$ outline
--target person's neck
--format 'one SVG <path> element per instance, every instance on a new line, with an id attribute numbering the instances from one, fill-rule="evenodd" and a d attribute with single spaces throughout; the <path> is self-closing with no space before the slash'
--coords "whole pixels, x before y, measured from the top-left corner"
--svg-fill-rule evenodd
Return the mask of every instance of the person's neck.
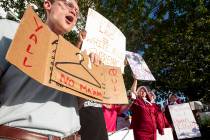
<path id="1" fill-rule="evenodd" d="M 47 24 L 48 26 L 51 30 L 53 32 L 57 35 L 63 35 L 65 33 L 63 33 L 54 26 L 57 26 L 53 24 L 47 20 L 46 22 L 46 26 Z"/>

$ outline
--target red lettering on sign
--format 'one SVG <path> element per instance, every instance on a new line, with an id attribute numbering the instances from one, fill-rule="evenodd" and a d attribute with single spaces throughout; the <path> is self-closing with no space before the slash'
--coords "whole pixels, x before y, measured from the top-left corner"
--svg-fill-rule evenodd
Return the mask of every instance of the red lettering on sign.
<path id="1" fill-rule="evenodd" d="M 117 74 L 117 70 L 115 69 L 110 69 L 109 71 L 109 75 L 114 76 L 118 75 Z"/>
<path id="2" fill-rule="evenodd" d="M 96 89 L 89 87 L 86 85 L 80 84 L 80 91 L 84 93 L 88 93 L 90 95 L 101 97 L 102 97 L 102 93 Z"/>
<path id="3" fill-rule="evenodd" d="M 114 92 L 111 94 L 116 95 L 118 94 L 117 89 L 118 89 L 117 86 L 118 88 L 118 83 L 117 76 L 118 72 L 117 69 L 112 69 L 114 68 L 110 69 L 109 69 L 108 73 L 111 77 L 112 76 L 110 80 L 112 80 L 109 82 L 113 83 L 110 85 L 112 85 Z"/>
<path id="4" fill-rule="evenodd" d="M 28 58 L 26 57 L 24 57 L 23 64 L 23 66 L 28 67 L 32 67 L 32 66 L 27 64 L 27 62 Z"/>
<path id="5" fill-rule="evenodd" d="M 36 45 L 37 43 L 37 36 L 35 34 L 31 34 L 29 37 L 29 39 L 33 40 Z"/>
<path id="6" fill-rule="evenodd" d="M 31 51 L 31 45 L 29 44 L 26 49 L 26 52 L 30 53 L 28 54 L 33 54 Z"/>
<path id="7" fill-rule="evenodd" d="M 37 28 L 35 30 L 37 33 L 41 28 L 42 30 L 43 26 L 38 24 L 38 23 L 35 17 L 34 16 L 34 20 L 36 24 Z"/>
<path id="8" fill-rule="evenodd" d="M 38 40 L 37 35 L 35 33 L 39 31 L 39 30 L 43 28 L 43 26 L 38 24 L 38 23 L 35 17 L 33 17 L 33 18 L 35 22 L 35 24 L 36 26 L 34 31 L 36 32 L 30 34 L 28 38 L 28 39 L 33 41 L 35 45 L 37 44 Z M 30 58 L 25 56 L 23 60 L 23 66 L 26 67 L 33 67 L 31 66 L 33 65 L 29 64 L 28 59 Z M 32 52 L 33 45 L 32 47 L 31 43 L 29 43 L 26 48 L 26 52 L 31 55 L 33 55 L 33 50 Z"/>
<path id="9" fill-rule="evenodd" d="M 60 78 L 60 82 L 64 83 L 65 84 L 72 87 L 74 86 L 74 80 L 70 79 L 69 77 L 64 75 L 65 74 L 61 74 Z"/>

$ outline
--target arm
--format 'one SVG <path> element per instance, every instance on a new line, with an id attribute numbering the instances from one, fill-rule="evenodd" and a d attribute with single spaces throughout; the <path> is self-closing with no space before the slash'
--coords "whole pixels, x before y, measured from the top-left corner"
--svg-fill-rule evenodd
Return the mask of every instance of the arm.
<path id="1" fill-rule="evenodd" d="M 0 41 L 0 78 L 4 72 L 8 69 L 10 65 L 5 58 L 6 56 L 6 54 L 12 40 L 6 37 L 2 37 L 2 39 Z"/>
<path id="2" fill-rule="evenodd" d="M 156 117 L 156 123 L 159 134 L 164 135 L 164 119 L 163 121 L 164 117 L 163 119 L 163 114 L 160 114 L 163 112 L 157 112 Z"/>
<path id="3" fill-rule="evenodd" d="M 86 37 L 87 32 L 83 29 L 83 31 L 82 29 L 79 33 L 79 38 L 76 44 L 76 46 L 77 48 L 81 49 L 82 45 L 83 42 Z M 98 62 L 99 64 L 100 60 L 99 56 L 93 53 L 92 52 L 89 56 L 92 63 L 97 64 L 95 65 L 99 65 Z M 86 101 L 89 101 L 87 100 L 82 98 L 78 98 L 78 103 L 79 109 L 81 109 Z"/>
<path id="4" fill-rule="evenodd" d="M 83 31 L 82 29 L 79 33 L 79 37 L 78 41 L 76 45 L 77 48 L 81 49 L 81 48 L 83 41 L 86 37 L 87 32 L 83 29 Z"/>
<path id="5" fill-rule="evenodd" d="M 0 78 L 3 72 L 0 68 Z"/>
<path id="6" fill-rule="evenodd" d="M 136 93 L 137 87 L 137 82 L 138 82 L 136 78 L 134 76 L 134 80 L 131 88 L 131 92 Z"/>

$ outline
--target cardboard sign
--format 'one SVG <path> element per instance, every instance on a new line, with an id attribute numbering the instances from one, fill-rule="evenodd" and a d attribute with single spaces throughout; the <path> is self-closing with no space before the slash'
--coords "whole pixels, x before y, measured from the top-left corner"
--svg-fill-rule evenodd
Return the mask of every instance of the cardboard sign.
<path id="1" fill-rule="evenodd" d="M 130 66 L 132 71 L 138 80 L 153 81 L 155 81 L 155 79 L 147 65 L 144 60 L 139 54 L 127 51 L 126 52 L 126 57 L 128 62 Z"/>
<path id="2" fill-rule="evenodd" d="M 157 140 L 174 140 L 172 130 L 171 128 L 164 128 L 164 135 L 160 135 L 158 131 L 157 129 Z"/>
<path id="3" fill-rule="evenodd" d="M 91 52 L 93 52 L 99 55 L 102 61 L 105 65 L 113 66 L 122 68 L 121 69 L 123 73 L 124 69 L 124 64 L 126 45 L 126 39 L 122 32 L 113 24 L 104 17 L 92 9 L 89 8 L 85 30 L 87 31 L 86 39 L 84 41 L 82 46 L 82 50 L 86 50 L 88 54 Z"/>
<path id="4" fill-rule="evenodd" d="M 172 119 L 176 134 L 178 139 L 184 139 L 189 138 L 200 137 L 201 135 L 200 131 L 199 130 L 198 124 L 197 124 L 192 112 L 191 107 L 190 109 L 189 103 L 183 103 L 185 104 L 169 105 L 169 111 Z"/>
<path id="5" fill-rule="evenodd" d="M 58 36 L 49 29 L 47 25 L 46 26 L 30 7 L 28 8 L 25 13 L 20 23 L 20 25 L 13 41 L 7 54 L 6 59 L 11 63 L 30 76 L 30 77 L 47 86 L 67 93 L 87 99 L 105 103 L 116 104 L 124 104 L 128 103 L 124 84 L 122 75 L 119 68 L 112 67 L 100 65 L 101 66 L 96 66 L 92 64 L 91 68 L 89 68 L 90 63 L 88 56 L 80 52 L 80 50 L 72 45 L 71 43 L 65 40 L 62 36 Z"/>
<path id="6" fill-rule="evenodd" d="M 113 133 L 110 133 L 108 134 L 109 140 L 134 140 L 134 136 L 133 131 L 132 129 L 125 129 L 127 130 L 122 129 L 122 130 L 117 131 Z"/>

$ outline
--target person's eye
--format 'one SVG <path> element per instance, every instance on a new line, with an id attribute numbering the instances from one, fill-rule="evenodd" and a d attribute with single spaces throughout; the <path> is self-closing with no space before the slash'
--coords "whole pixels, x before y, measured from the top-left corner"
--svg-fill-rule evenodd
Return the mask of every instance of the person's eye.
<path id="1" fill-rule="evenodd" d="M 65 4 L 70 8 L 74 8 L 74 7 L 73 3 L 70 2 Z"/>

